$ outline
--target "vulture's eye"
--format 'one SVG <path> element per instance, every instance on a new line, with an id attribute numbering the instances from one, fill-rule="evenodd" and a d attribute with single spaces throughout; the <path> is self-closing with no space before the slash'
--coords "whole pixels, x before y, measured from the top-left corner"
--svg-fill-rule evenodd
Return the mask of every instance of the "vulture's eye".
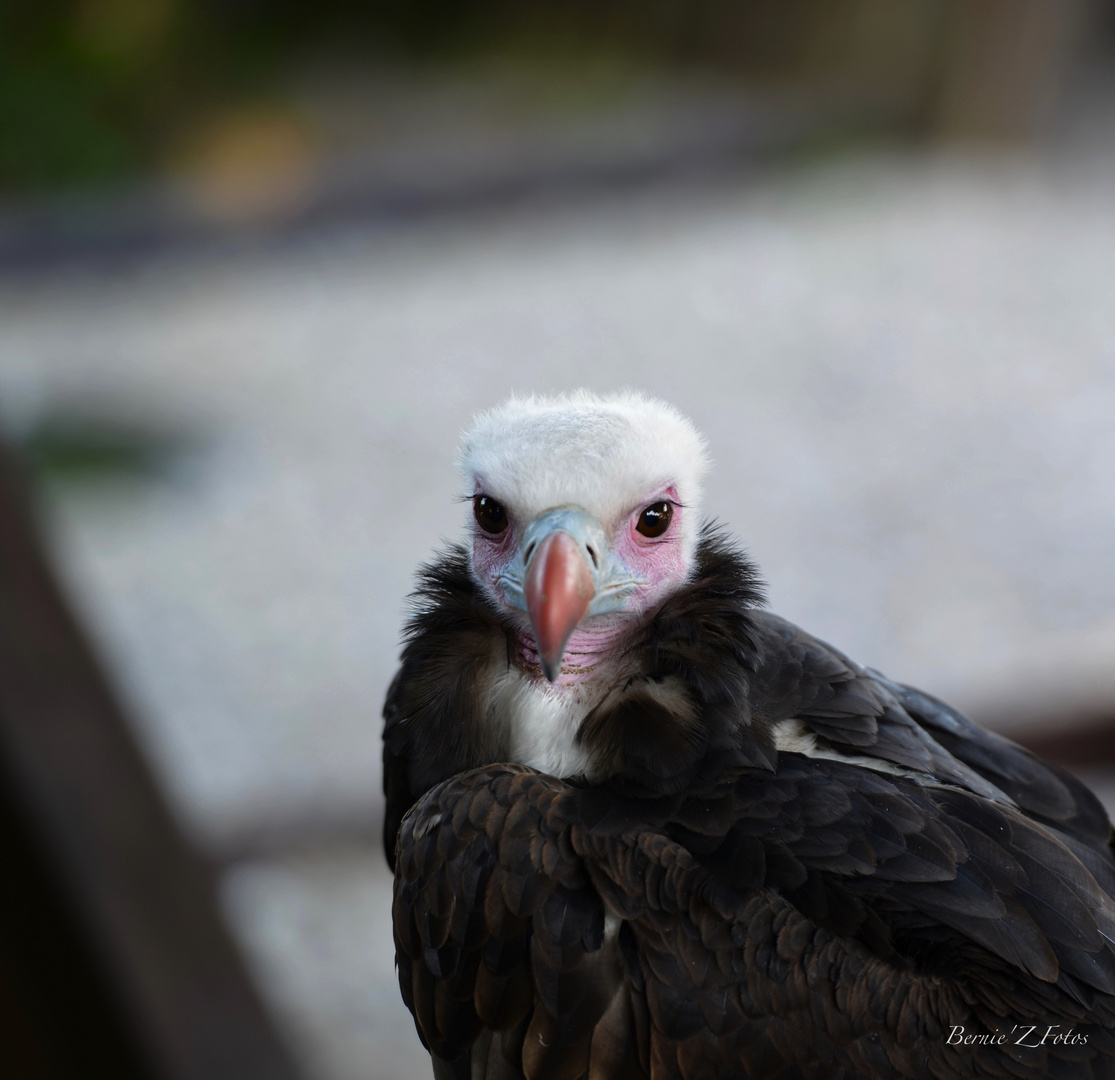
<path id="1" fill-rule="evenodd" d="M 664 534 L 668 528 L 673 516 L 673 505 L 667 501 L 662 501 L 644 508 L 639 517 L 636 529 L 640 534 L 650 538 L 655 538 Z"/>
<path id="2" fill-rule="evenodd" d="M 500 534 L 507 528 L 508 520 L 506 512 L 503 506 L 487 495 L 476 495 L 473 501 L 475 518 L 481 529 L 490 534 Z"/>

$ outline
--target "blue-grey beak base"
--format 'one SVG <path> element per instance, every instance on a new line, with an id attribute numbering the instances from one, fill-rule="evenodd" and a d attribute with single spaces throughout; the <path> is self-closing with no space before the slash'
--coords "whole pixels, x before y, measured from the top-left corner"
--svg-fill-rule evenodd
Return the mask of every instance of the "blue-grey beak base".
<path id="1" fill-rule="evenodd" d="M 593 515 L 578 507 L 558 507 L 543 512 L 530 522 L 523 533 L 519 554 L 498 579 L 508 604 L 517 611 L 527 612 L 524 586 L 531 559 L 545 537 L 556 531 L 568 532 L 579 546 L 592 573 L 595 592 L 588 611 L 588 617 L 620 611 L 641 581 L 633 575 L 612 551 L 605 529 Z"/>

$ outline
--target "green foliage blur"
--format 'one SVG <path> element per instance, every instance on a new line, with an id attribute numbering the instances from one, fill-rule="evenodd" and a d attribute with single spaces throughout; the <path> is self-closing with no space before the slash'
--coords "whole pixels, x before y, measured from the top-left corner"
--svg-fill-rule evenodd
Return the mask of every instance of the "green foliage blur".
<path id="1" fill-rule="evenodd" d="M 1076 25 L 1084 26 L 1087 0 L 747 0 L 313 0 L 0 0 L 0 196 L 111 183 L 168 167 L 176 148 L 199 122 L 243 106 L 262 111 L 283 103 L 284 90 L 301 67 L 343 65 L 368 72 L 380 65 L 424 69 L 508 56 L 518 67 L 548 66 L 571 91 L 582 85 L 586 58 L 597 56 L 646 69 L 709 68 L 755 85 L 804 88 L 822 103 L 835 91 L 855 97 L 910 131 L 1008 133 L 1028 128 L 1049 73 L 1057 70 Z M 1089 36 L 1115 37 L 1114 20 L 1091 19 Z"/>
<path id="2" fill-rule="evenodd" d="M 350 52 L 432 52 L 454 37 L 475 13 L 467 3 L 451 4 L 438 0 L 360 4 L 339 0 L 310 4 L 281 0 L 0 0 L 0 193 L 94 185 L 124 178 L 155 165 L 173 133 L 204 108 L 243 97 L 267 96 L 286 65 L 314 49 L 342 48 Z"/>
<path id="3" fill-rule="evenodd" d="M 244 102 L 263 105 L 282 93 L 282 78 L 301 63 L 340 57 L 348 64 L 442 64 L 501 51 L 530 60 L 560 51 L 567 57 L 600 49 L 650 66 L 713 65 L 747 77 L 786 79 L 833 65 L 869 70 L 885 66 L 884 80 L 911 80 L 906 70 L 918 67 L 916 42 L 931 34 L 936 17 L 932 0 L 691 0 L 365 0 L 19 0 L 0 0 L 0 196 L 112 183 L 164 166 L 175 139 L 199 116 Z"/>
<path id="4" fill-rule="evenodd" d="M 0 9 L 0 188 L 9 190 L 101 181 L 125 174 L 136 167 L 158 110 L 158 100 L 174 87 L 176 76 L 165 61 L 175 49 L 176 12 L 169 0 L 61 3 L 50 0 L 8 0 Z"/>

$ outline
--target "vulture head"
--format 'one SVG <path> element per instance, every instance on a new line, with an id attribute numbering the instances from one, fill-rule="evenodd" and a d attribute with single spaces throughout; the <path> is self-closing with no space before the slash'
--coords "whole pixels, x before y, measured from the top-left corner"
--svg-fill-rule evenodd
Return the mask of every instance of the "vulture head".
<path id="1" fill-rule="evenodd" d="M 707 466 L 706 443 L 690 422 L 670 406 L 633 392 L 602 397 L 581 392 L 556 398 L 515 398 L 479 416 L 464 438 L 459 458 L 470 508 L 471 574 L 484 595 L 517 629 L 525 658 L 552 684 L 561 687 L 579 682 L 619 638 L 689 578 L 694 566 L 702 478 Z"/>

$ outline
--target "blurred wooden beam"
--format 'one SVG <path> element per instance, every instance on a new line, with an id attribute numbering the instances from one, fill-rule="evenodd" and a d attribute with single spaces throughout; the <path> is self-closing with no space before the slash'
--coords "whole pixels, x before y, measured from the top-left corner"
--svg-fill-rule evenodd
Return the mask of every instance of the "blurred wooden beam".
<path id="1" fill-rule="evenodd" d="M 1069 65 L 1076 55 L 1089 13 L 1088 0 L 949 0 L 941 6 L 943 21 L 935 67 L 936 73 L 928 107 L 928 125 L 933 134 L 947 140 L 1021 141 L 1035 136 L 1050 113 Z"/>
<path id="2" fill-rule="evenodd" d="M 0 837 L 5 860 L 0 894 L 0 1074 L 28 1080 L 75 1080 L 109 1074 L 117 1080 L 295 1080 L 297 1073 L 262 1007 L 218 910 L 215 875 L 183 837 L 127 727 L 123 714 L 43 555 L 13 463 L 0 447 Z"/>

